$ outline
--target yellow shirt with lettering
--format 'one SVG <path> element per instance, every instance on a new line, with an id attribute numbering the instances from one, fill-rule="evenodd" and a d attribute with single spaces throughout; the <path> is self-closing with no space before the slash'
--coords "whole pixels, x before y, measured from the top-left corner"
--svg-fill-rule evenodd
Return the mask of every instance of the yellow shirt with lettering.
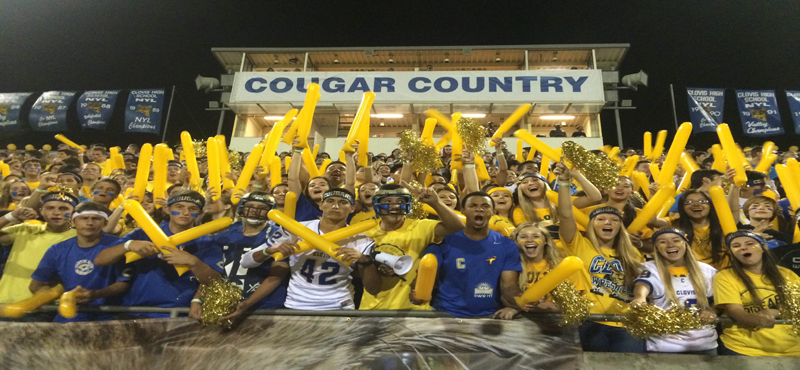
<path id="1" fill-rule="evenodd" d="M 539 262 L 525 262 L 524 269 L 527 276 L 527 285 L 525 290 L 527 290 L 537 282 L 545 275 L 552 270 L 545 259 Z M 586 278 L 582 276 L 583 272 L 572 274 L 568 279 L 578 291 L 587 291 L 586 287 L 588 282 Z M 551 296 L 549 293 L 543 298 L 547 301 L 553 301 Z"/>
<path id="2" fill-rule="evenodd" d="M 363 310 L 371 309 L 386 310 L 431 310 L 430 305 L 426 304 L 417 306 L 412 304 L 409 299 L 411 284 L 416 277 L 420 259 L 429 244 L 441 242 L 443 238 L 437 238 L 434 231 L 439 222 L 435 220 L 418 220 L 406 218 L 404 224 L 399 229 L 388 232 L 382 230 L 379 225 L 363 233 L 375 240 L 375 251 L 399 256 L 408 255 L 414 258 L 413 268 L 401 278 L 397 276 L 382 276 L 381 292 L 374 296 L 365 291 L 359 308 Z"/>
<path id="3" fill-rule="evenodd" d="M 704 226 L 706 227 L 694 228 L 694 237 L 691 244 L 692 250 L 697 260 L 710 265 L 718 270 L 721 270 L 725 268 L 729 265 L 729 259 L 727 253 L 722 254 L 722 257 L 717 264 L 713 264 L 712 252 L 711 251 L 712 247 L 709 226 Z"/>
<path id="4" fill-rule="evenodd" d="M 375 214 L 374 210 L 370 210 L 370 212 L 364 212 L 364 211 L 356 213 L 353 217 L 350 222 L 350 226 L 360 222 L 370 220 L 375 218 Z"/>
<path id="5" fill-rule="evenodd" d="M 594 304 L 590 309 L 590 313 L 597 314 L 622 314 L 627 303 L 633 300 L 633 291 L 632 286 L 626 286 L 625 281 L 622 261 L 618 260 L 616 256 L 616 251 L 608 248 L 601 248 L 602 254 L 598 252 L 592 243 L 578 231 L 570 243 L 564 243 L 564 249 L 569 255 L 578 257 L 582 261 L 590 276 L 589 290 L 586 295 Z M 600 322 L 607 325 L 621 327 L 622 323 Z M 637 249 L 636 255 L 640 263 L 645 261 Z"/>
<path id="6" fill-rule="evenodd" d="M 539 209 L 534 209 L 538 218 L 541 220 L 539 225 L 545 226 L 552 225 L 554 222 L 550 214 L 550 208 L 541 208 Z M 528 220 L 520 207 L 515 208 L 512 216 L 515 224 L 518 225 L 525 222 L 532 222 L 535 220 Z"/>
<path id="7" fill-rule="evenodd" d="M 723 332 L 720 338 L 727 348 L 738 353 L 750 356 L 779 356 L 800 357 L 800 337 L 793 334 L 791 325 L 776 325 L 770 329 L 762 329 L 755 331 L 739 327 L 734 324 L 723 324 Z M 746 272 L 755 286 L 761 302 L 755 302 L 747 289 L 732 269 L 728 268 L 719 272 L 714 279 L 713 283 L 715 304 L 718 306 L 728 304 L 741 304 L 748 313 L 752 313 L 765 309 L 778 309 L 779 297 L 773 285 L 760 275 Z M 789 269 L 779 267 L 779 271 L 786 281 L 800 284 L 800 278 Z"/>

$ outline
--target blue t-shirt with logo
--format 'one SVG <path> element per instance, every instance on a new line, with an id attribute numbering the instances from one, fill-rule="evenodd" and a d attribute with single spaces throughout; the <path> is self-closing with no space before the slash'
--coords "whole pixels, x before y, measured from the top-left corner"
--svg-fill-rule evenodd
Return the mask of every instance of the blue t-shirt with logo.
<path id="1" fill-rule="evenodd" d="M 123 298 L 122 304 L 128 306 L 189 307 L 199 283 L 192 272 L 188 271 L 181 276 L 177 274 L 175 267 L 160 259 L 158 254 L 132 262 L 127 265 L 133 267 L 133 282 L 130 290 Z M 222 274 L 223 257 L 221 249 L 217 248 L 208 236 L 204 236 L 178 246 L 178 248 L 194 255 L 207 265 Z M 150 239 L 142 229 L 136 229 L 123 237 L 121 243 L 131 240 L 139 240 L 150 241 Z M 169 228 L 169 222 L 162 222 L 159 226 L 169 238 L 173 234 Z M 169 314 L 147 313 L 143 315 L 151 317 L 168 317 Z"/>
<path id="2" fill-rule="evenodd" d="M 32 275 L 32 279 L 42 282 L 50 282 L 59 279 L 67 292 L 79 286 L 86 289 L 93 290 L 102 289 L 118 281 L 130 281 L 130 273 L 124 270 L 124 262 L 109 266 L 97 266 L 92 262 L 102 250 L 124 243 L 121 239 L 115 236 L 104 234 L 97 244 L 88 248 L 81 248 L 77 242 L 77 236 L 53 245 L 47 251 Z M 112 316 L 108 314 L 94 313 L 78 313 L 74 318 L 70 319 L 57 315 L 54 321 L 60 322 L 110 320 Z M 96 306 L 108 304 L 119 304 L 121 297 L 98 298 L 85 305 Z"/>
<path id="3" fill-rule="evenodd" d="M 441 244 L 431 244 L 424 253 L 436 255 L 438 262 L 437 279 L 439 288 L 434 291 L 431 304 L 434 309 L 459 317 L 470 317 L 490 315 L 502 307 L 500 287 L 501 272 L 506 271 L 522 271 L 518 247 L 514 242 L 491 229 L 488 236 L 481 240 L 473 240 L 466 236 L 463 230 L 445 237 Z"/>
<path id="4" fill-rule="evenodd" d="M 265 243 L 269 234 L 277 231 L 279 227 L 274 222 L 270 221 L 262 232 L 252 236 L 244 236 L 243 231 L 243 224 L 238 222 L 230 226 L 227 230 L 212 237 L 215 244 L 223 253 L 225 274 L 231 282 L 242 288 L 242 297 L 246 298 L 255 292 L 265 279 L 269 276 L 271 263 L 265 263 L 255 268 L 245 268 L 240 266 L 241 257 L 252 249 Z M 279 285 L 266 297 L 254 305 L 253 309 L 268 309 L 283 308 L 286 297 L 286 291 L 288 286 L 289 278 L 288 273 Z"/>
<path id="5" fill-rule="evenodd" d="M 311 202 L 305 194 L 300 194 L 297 198 L 295 214 L 295 220 L 300 222 L 305 221 L 317 220 L 321 219 L 322 211 L 315 205 Z"/>

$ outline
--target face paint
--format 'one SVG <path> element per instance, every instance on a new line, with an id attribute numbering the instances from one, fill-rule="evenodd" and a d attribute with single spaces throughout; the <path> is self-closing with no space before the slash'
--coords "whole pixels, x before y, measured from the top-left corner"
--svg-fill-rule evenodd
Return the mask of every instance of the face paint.
<path id="1" fill-rule="evenodd" d="M 100 194 L 100 191 L 95 191 L 94 190 L 93 195 L 97 195 Z"/>
<path id="2" fill-rule="evenodd" d="M 170 211 L 171 215 L 176 216 L 180 215 L 180 212 L 176 211 L 172 211 L 171 213 Z"/>
<path id="3" fill-rule="evenodd" d="M 112 192 L 108 192 L 107 195 L 111 197 L 113 197 L 116 195 Z"/>
<path id="4" fill-rule="evenodd" d="M 64 217 L 68 219 L 70 218 L 70 214 L 72 214 L 68 212 L 66 213 L 65 213 Z"/>
<path id="5" fill-rule="evenodd" d="M 191 217 L 196 217 L 200 214 L 197 213 L 190 213 Z"/>
<path id="6" fill-rule="evenodd" d="M 18 196 L 18 192 L 16 191 L 11 191 L 10 193 L 12 197 L 14 197 Z"/>
<path id="7" fill-rule="evenodd" d="M 543 245 L 544 243 L 542 239 L 537 238 L 533 240 L 535 241 L 535 242 L 540 245 Z"/>

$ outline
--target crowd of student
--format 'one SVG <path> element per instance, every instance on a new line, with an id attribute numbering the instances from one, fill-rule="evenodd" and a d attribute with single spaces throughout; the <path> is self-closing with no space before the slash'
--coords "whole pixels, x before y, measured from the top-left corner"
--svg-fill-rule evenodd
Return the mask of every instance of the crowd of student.
<path id="1" fill-rule="evenodd" d="M 735 176 L 735 169 L 723 173 L 710 169 L 713 160 L 704 151 L 686 149 L 702 168 L 692 173 L 688 189 L 678 195 L 671 213 L 651 218 L 647 232 L 629 233 L 625 230 L 646 202 L 644 194 L 658 190 L 648 159 L 639 161 L 634 169 L 650 179 L 648 190 L 623 175 L 613 189 L 598 189 L 579 172 L 561 163 L 541 163 L 541 155 L 516 159 L 501 139 L 495 139 L 494 153 L 486 152 L 482 158 L 492 179 L 479 181 L 473 154 L 466 150 L 461 158 L 452 158 L 450 146 L 443 147 L 440 173 L 413 173 L 414 153 L 395 150 L 390 155 L 367 153 L 372 165 L 358 167 L 352 151 L 321 169 L 323 176 L 310 178 L 296 139 L 292 151 L 278 154 L 285 165 L 280 174 L 254 175 L 244 195 L 227 189 L 220 194 L 192 184 L 178 147 L 168 164 L 167 197 L 155 199 L 149 190 L 142 199 L 132 195 L 168 236 L 226 216 L 238 220 L 226 229 L 173 248 L 156 246 L 121 205 L 135 182 L 138 148 L 130 144 L 123 154 L 126 169 L 111 169 L 106 146 L 93 145 L 82 153 L 62 145 L 56 154 L 42 151 L 0 151 L 0 158 L 11 170 L 0 182 L 0 243 L 6 246 L 0 292 L 0 304 L 15 303 L 58 283 L 76 294 L 79 305 L 190 307 L 189 317 L 199 318 L 203 308 L 198 286 L 223 276 L 242 288 L 243 301 L 226 319 L 233 320 L 259 308 L 395 310 L 438 310 L 460 317 L 492 316 L 507 320 L 524 311 L 559 311 L 550 296 L 521 307 L 514 300 L 569 255 L 581 258 L 591 279 L 574 276 L 569 279 L 592 303 L 591 314 L 622 314 L 626 304 L 651 304 L 665 309 L 674 304 L 697 307 L 702 318 L 712 323 L 718 314 L 732 318 L 733 323 L 644 340 L 631 336 L 618 322 L 586 322 L 578 328 L 584 350 L 626 352 L 672 352 L 764 356 L 800 356 L 800 340 L 787 325 L 775 325 L 787 283 L 800 284 L 800 263 L 790 260 L 800 248 L 791 242 L 797 221 L 773 172 L 747 171 L 747 185 L 731 188 L 727 198 L 741 230 L 724 235 L 707 189 Z M 284 210 L 288 192 L 296 193 L 295 219 L 314 232 L 324 234 L 376 218 L 380 223 L 363 233 L 341 241 L 335 257 L 315 249 L 297 254 L 299 238 L 267 218 L 270 209 Z M 417 300 L 414 290 L 419 261 L 426 254 L 438 257 L 436 286 L 431 301 Z M 412 256 L 415 266 L 400 277 L 388 266 L 375 262 L 375 252 Z M 72 320 L 56 315 L 55 322 L 118 319 L 137 316 L 81 313 Z M 415 200 L 431 207 L 428 219 L 408 218 Z M 761 148 L 744 149 L 754 169 L 761 156 Z M 46 313 L 28 314 L 23 320 L 47 320 Z M 778 164 L 797 156 L 793 151 L 781 152 Z M 641 153 L 629 148 L 619 153 L 621 159 Z M 145 257 L 125 264 L 128 251 Z M 208 162 L 198 157 L 200 174 L 206 174 Z M 187 266 L 191 272 L 179 276 L 174 266 Z M 281 176 L 280 184 L 270 187 L 270 176 Z M 331 157 L 326 153 L 318 154 L 317 166 Z M 451 163 L 460 161 L 463 169 L 450 172 Z M 546 196 L 551 189 L 557 192 L 557 203 Z M 277 251 L 290 258 L 277 260 L 271 257 Z M 680 167 L 674 176 L 676 184 L 683 178 Z M 575 220 L 589 218 L 585 228 Z M 235 181 L 240 171 L 225 175 Z M 166 315 L 143 313 L 150 318 Z"/>

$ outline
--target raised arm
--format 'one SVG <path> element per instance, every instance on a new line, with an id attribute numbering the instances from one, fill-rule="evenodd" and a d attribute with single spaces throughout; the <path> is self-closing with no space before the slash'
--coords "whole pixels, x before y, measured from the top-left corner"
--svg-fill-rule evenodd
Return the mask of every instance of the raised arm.
<path id="1" fill-rule="evenodd" d="M 356 165 L 357 159 L 357 155 L 359 148 L 359 142 L 357 139 L 352 146 L 354 150 L 353 152 L 345 152 L 345 183 L 344 188 L 354 193 L 355 193 L 355 187 L 357 167 Z"/>
<path id="2" fill-rule="evenodd" d="M 289 191 L 293 192 L 299 196 L 302 192 L 303 187 L 300 180 L 300 174 L 303 161 L 302 160 L 302 148 L 298 146 L 299 144 L 299 136 L 295 136 L 294 140 L 292 143 L 292 159 L 289 167 L 287 170 Z"/>
<path id="3" fill-rule="evenodd" d="M 557 175 L 558 191 L 558 207 L 557 212 L 559 219 L 559 232 L 561 240 L 567 244 L 571 243 L 578 231 L 572 208 L 573 205 L 569 185 L 572 179 L 570 170 L 562 162 L 558 162 L 553 172 Z"/>
<path id="4" fill-rule="evenodd" d="M 573 203 L 578 208 L 584 208 L 595 205 L 602 200 L 602 193 L 578 171 L 570 171 L 572 175 L 581 187 L 586 195 L 581 197 L 576 198 Z"/>
<path id="5" fill-rule="evenodd" d="M 461 158 L 453 159 L 456 161 L 462 161 L 462 170 L 464 181 L 464 194 L 468 194 L 472 192 L 480 191 L 480 184 L 477 173 L 475 162 L 475 153 L 469 150 L 464 150 Z"/>
<path id="6" fill-rule="evenodd" d="M 423 187 L 415 187 L 405 182 L 400 183 L 415 194 L 420 202 L 430 205 L 435 210 L 441 221 L 436 226 L 434 230 L 437 237 L 443 237 L 457 232 L 464 229 L 465 225 L 453 210 L 441 203 L 437 195 L 432 189 Z"/>
<path id="7" fill-rule="evenodd" d="M 499 137 L 493 140 L 496 144 L 495 148 L 496 152 L 496 156 L 498 163 L 498 172 L 496 176 L 496 184 L 499 186 L 505 186 L 508 178 L 508 167 L 506 159 L 504 150 L 506 146 L 505 142 Z"/>

